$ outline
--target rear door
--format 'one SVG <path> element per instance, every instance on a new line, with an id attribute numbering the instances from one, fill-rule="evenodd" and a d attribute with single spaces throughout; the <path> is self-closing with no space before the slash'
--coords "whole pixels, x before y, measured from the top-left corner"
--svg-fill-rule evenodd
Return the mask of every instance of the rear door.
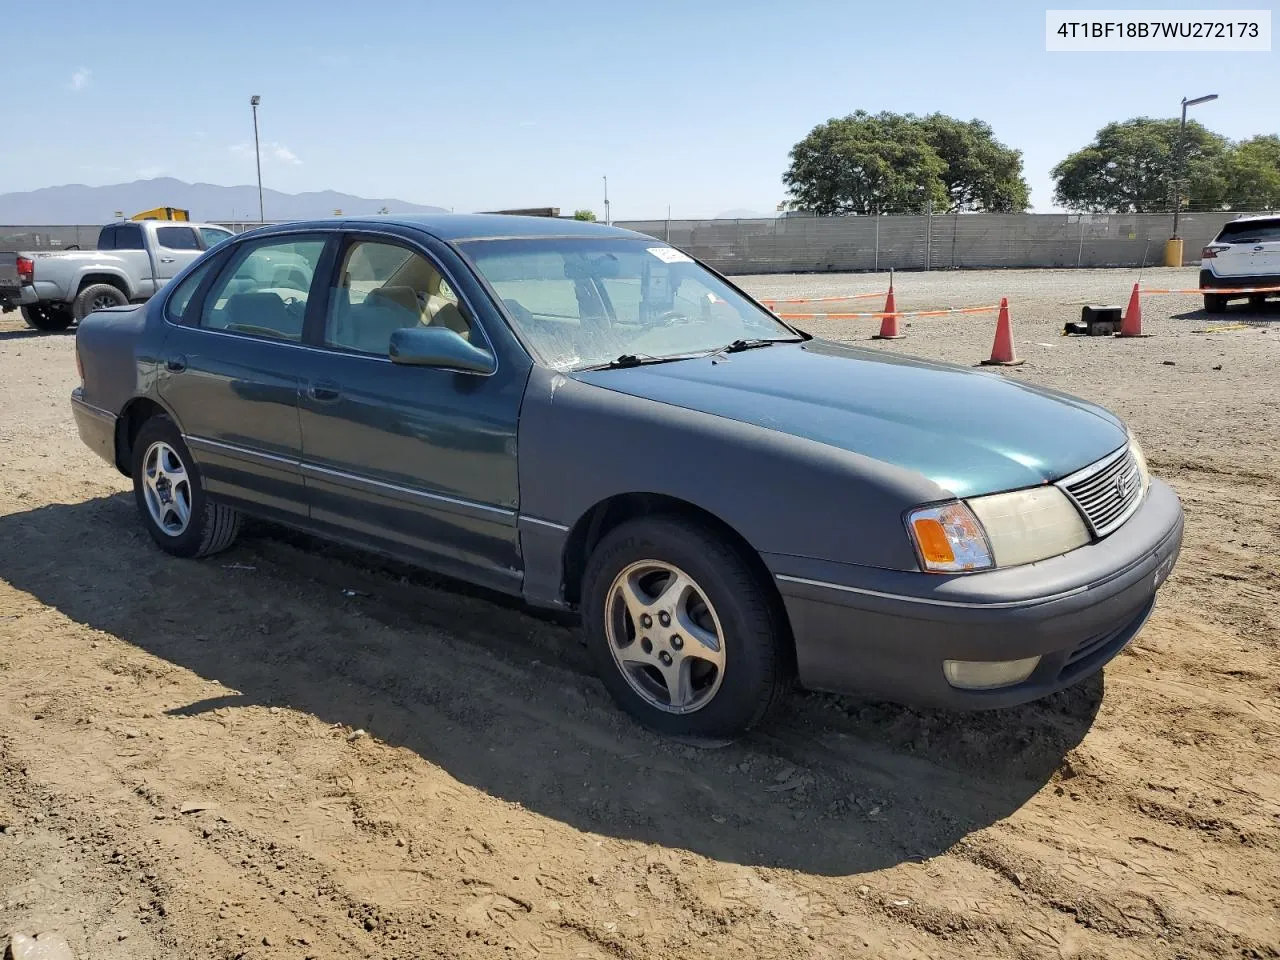
<path id="1" fill-rule="evenodd" d="M 1251 277 L 1275 276 L 1280 281 L 1280 217 L 1230 222 L 1224 227 L 1212 246 L 1218 247 L 1215 257 L 1214 271 L 1218 276 Z"/>
<path id="2" fill-rule="evenodd" d="M 312 282 L 321 270 L 331 234 L 318 233 L 269 237 L 241 243 L 215 255 L 185 278 L 165 303 L 167 326 L 159 365 L 161 398 L 174 413 L 210 492 L 223 500 L 281 520 L 305 520 L 308 512 L 300 465 L 302 442 L 298 416 L 298 392 L 312 351 L 301 345 L 305 313 L 312 308 Z"/>
<path id="3" fill-rule="evenodd" d="M 155 280 L 156 268 L 152 253 L 147 246 L 142 225 L 138 223 L 121 223 L 114 226 L 113 253 L 127 263 L 130 276 L 135 286 L 133 297 L 144 298 L 151 296 L 158 288 Z"/>
<path id="4" fill-rule="evenodd" d="M 184 225 L 156 226 L 154 232 L 155 242 L 156 288 L 162 287 L 203 252 L 199 238 L 195 228 Z"/>

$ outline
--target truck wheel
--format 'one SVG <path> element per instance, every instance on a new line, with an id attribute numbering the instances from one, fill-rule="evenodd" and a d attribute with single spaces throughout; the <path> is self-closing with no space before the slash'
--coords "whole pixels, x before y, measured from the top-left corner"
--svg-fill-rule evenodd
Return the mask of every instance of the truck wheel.
<path id="1" fill-rule="evenodd" d="M 136 504 L 142 520 L 153 539 L 166 552 L 182 558 L 200 558 L 220 552 L 230 547 L 238 535 L 241 518 L 237 510 L 208 500 L 201 475 L 178 429 L 167 416 L 157 415 L 147 420 L 136 435 L 132 452 L 132 474 Z"/>
<path id="2" fill-rule="evenodd" d="M 1205 294 L 1203 298 L 1204 309 L 1207 313 L 1218 314 L 1226 312 L 1227 308 L 1227 296 L 1219 294 Z"/>
<path id="3" fill-rule="evenodd" d="M 605 535 L 589 557 L 582 590 L 583 618 L 587 642 L 601 680 L 615 701 L 639 722 L 664 735 L 704 741 L 734 739 L 761 722 L 789 687 L 793 667 L 785 620 L 769 589 L 733 544 L 708 527 L 673 517 L 647 517 L 626 522 Z"/>
<path id="4" fill-rule="evenodd" d="M 73 304 L 73 312 L 77 322 L 93 311 L 105 309 L 110 307 L 127 305 L 129 301 L 125 294 L 115 286 L 108 284 L 93 284 L 80 291 Z"/>
<path id="5" fill-rule="evenodd" d="M 27 324 L 35 329 L 50 332 L 67 330 L 72 323 L 74 318 L 70 311 L 65 308 L 46 304 L 37 304 L 30 306 L 22 306 L 21 311 L 22 315 Z"/>

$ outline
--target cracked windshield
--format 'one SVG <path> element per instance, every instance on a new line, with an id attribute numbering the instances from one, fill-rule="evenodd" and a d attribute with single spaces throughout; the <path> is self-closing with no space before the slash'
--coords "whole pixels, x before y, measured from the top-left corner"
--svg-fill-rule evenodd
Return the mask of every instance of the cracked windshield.
<path id="1" fill-rule="evenodd" d="M 679 358 L 716 352 L 737 342 L 799 341 L 801 337 L 682 252 L 653 240 L 581 239 L 483 240 L 459 245 L 500 297 L 522 335 L 550 366 L 566 370 Z"/>

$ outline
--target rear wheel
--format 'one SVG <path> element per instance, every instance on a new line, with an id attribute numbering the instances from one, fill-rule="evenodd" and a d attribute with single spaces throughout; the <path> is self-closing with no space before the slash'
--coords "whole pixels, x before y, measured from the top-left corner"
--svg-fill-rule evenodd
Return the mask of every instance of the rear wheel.
<path id="1" fill-rule="evenodd" d="M 785 622 L 769 588 L 733 545 L 709 527 L 670 516 L 632 520 L 607 533 L 591 554 L 583 582 L 583 617 L 589 646 L 601 680 L 619 705 L 642 724 L 663 734 L 700 740 L 722 740 L 743 734 L 764 719 L 788 688 L 792 673 Z"/>
<path id="2" fill-rule="evenodd" d="M 1250 295 L 1248 302 L 1250 307 L 1256 310 L 1263 308 L 1267 301 L 1267 295 Z"/>
<path id="3" fill-rule="evenodd" d="M 137 508 L 144 524 L 155 542 L 168 553 L 185 558 L 205 557 L 226 549 L 232 545 L 239 531 L 241 515 L 232 508 L 211 502 L 206 496 L 201 476 L 179 431 L 168 417 L 157 415 L 147 420 L 139 431 L 133 445 L 132 474 Z"/>
<path id="4" fill-rule="evenodd" d="M 93 311 L 106 309 L 115 306 L 123 306 L 128 304 L 128 298 L 120 289 L 110 284 L 93 284 L 84 288 L 77 296 L 73 304 L 73 313 L 77 321 L 82 319 Z"/>
<path id="5" fill-rule="evenodd" d="M 48 332 L 65 330 L 70 327 L 74 319 L 72 313 L 64 307 L 41 303 L 28 306 L 22 306 L 21 311 L 22 315 L 27 324 L 35 329 Z"/>
<path id="6" fill-rule="evenodd" d="M 1209 313 L 1217 314 L 1224 313 L 1227 308 L 1227 296 L 1219 294 L 1205 294 L 1203 298 L 1204 310 Z"/>

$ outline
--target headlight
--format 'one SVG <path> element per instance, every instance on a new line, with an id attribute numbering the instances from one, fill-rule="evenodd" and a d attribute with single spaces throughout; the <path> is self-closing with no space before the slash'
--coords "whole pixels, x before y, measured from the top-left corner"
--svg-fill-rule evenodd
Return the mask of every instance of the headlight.
<path id="1" fill-rule="evenodd" d="M 1136 438 L 1131 435 L 1129 444 L 1130 450 L 1137 464 L 1141 485 L 1141 495 L 1144 497 L 1149 487 L 1150 475 L 1148 466 L 1143 452 Z"/>
<path id="2" fill-rule="evenodd" d="M 1024 564 L 1063 554 L 1090 542 L 1090 535 L 1082 517 L 1066 496 L 1056 486 L 1044 486 L 974 498 L 964 501 L 918 509 L 908 515 L 908 523 L 923 570 L 936 573 L 960 573 Z"/>
<path id="3" fill-rule="evenodd" d="M 1062 554 L 1088 543 L 1091 538 L 1083 518 L 1064 493 L 1055 486 L 1047 485 L 1034 488 L 970 499 L 967 503 L 981 523 L 991 544 L 996 564 L 1002 567 L 1033 562 Z"/>
<path id="4" fill-rule="evenodd" d="M 993 568 L 992 551 L 979 521 L 964 503 L 955 502 L 947 504 L 916 509 L 908 515 L 908 526 L 914 540 L 922 568 L 928 572 L 945 573 L 974 571 Z"/>

